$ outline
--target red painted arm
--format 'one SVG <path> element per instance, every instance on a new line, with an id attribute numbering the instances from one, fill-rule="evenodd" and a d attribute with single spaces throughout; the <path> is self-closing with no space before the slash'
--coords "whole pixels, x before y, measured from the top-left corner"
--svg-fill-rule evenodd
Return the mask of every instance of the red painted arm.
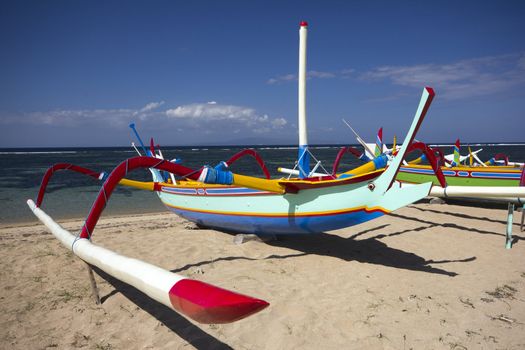
<path id="1" fill-rule="evenodd" d="M 117 166 L 110 174 L 102 186 L 83 227 L 80 238 L 89 238 L 102 212 L 114 189 L 121 179 L 125 177 L 130 172 L 139 168 L 153 168 L 166 171 L 177 175 L 195 180 L 198 180 L 201 170 L 194 171 L 194 170 L 168 161 L 150 157 L 141 156 L 128 159 Z M 66 163 L 58 163 L 49 168 L 46 172 L 42 180 L 36 204 L 37 208 L 41 206 L 47 186 L 52 175 L 59 170 L 70 170 L 96 178 L 101 178 L 104 173 L 91 170 L 77 165 Z"/>
<path id="2" fill-rule="evenodd" d="M 428 146 L 422 142 L 414 142 L 407 148 L 407 153 L 411 152 L 415 150 L 419 150 L 423 152 L 426 156 L 439 182 L 441 187 L 445 188 L 447 186 L 446 181 L 441 169 L 441 160 L 445 159 L 443 154 L 440 149 L 433 149 Z M 437 151 L 439 154 L 439 159 L 434 155 Z"/>
<path id="3" fill-rule="evenodd" d="M 345 153 L 349 153 L 353 154 L 356 158 L 358 158 L 363 154 L 355 148 L 350 146 L 346 146 L 341 148 L 337 155 L 333 165 L 332 173 L 332 177 L 336 176 L 339 165 L 342 158 Z"/>
<path id="4" fill-rule="evenodd" d="M 246 155 L 249 155 L 253 157 L 257 162 L 264 173 L 267 179 L 270 179 L 270 174 L 264 162 L 260 156 L 255 150 L 251 149 L 246 149 L 237 153 L 230 158 L 226 163 L 229 166 L 235 162 L 237 160 L 242 157 Z"/>
<path id="5" fill-rule="evenodd" d="M 150 157 L 138 156 L 139 157 L 130 158 L 122 162 L 112 171 L 103 185 L 89 213 L 80 235 L 81 238 L 88 238 L 92 235 L 94 228 L 114 189 L 121 179 L 125 177 L 130 172 L 139 168 L 152 168 L 169 172 L 177 175 L 195 180 L 198 180 L 201 170 L 196 171 L 181 165 L 172 163 L 168 161 Z"/>
<path id="6" fill-rule="evenodd" d="M 494 156 L 495 161 L 496 160 L 503 160 L 505 165 L 507 166 L 508 164 L 508 156 L 507 156 L 503 153 L 499 153 Z"/>
<path id="7" fill-rule="evenodd" d="M 92 177 L 97 178 L 102 180 L 103 172 L 97 172 L 83 167 L 68 163 L 58 163 L 48 168 L 42 180 L 39 191 L 36 203 L 36 207 L 40 207 L 48 184 L 51 177 L 56 171 L 63 170 L 68 170 L 83 174 Z"/>

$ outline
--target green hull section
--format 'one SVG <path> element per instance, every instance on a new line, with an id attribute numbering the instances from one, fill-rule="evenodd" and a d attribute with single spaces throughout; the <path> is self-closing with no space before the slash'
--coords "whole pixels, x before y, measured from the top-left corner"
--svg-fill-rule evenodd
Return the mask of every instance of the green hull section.
<path id="1" fill-rule="evenodd" d="M 515 187 L 519 186 L 519 178 L 515 179 L 493 178 L 489 178 L 452 176 L 445 175 L 447 184 L 453 186 L 498 186 Z M 419 174 L 411 173 L 400 171 L 397 175 L 396 179 L 401 182 L 414 183 L 420 183 L 431 182 L 435 185 L 439 185 L 439 181 L 435 175 Z"/>

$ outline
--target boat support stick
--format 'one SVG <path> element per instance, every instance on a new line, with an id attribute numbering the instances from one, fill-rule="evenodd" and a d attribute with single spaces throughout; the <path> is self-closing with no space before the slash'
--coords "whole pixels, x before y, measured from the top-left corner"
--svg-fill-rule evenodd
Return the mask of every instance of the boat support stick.
<path id="1" fill-rule="evenodd" d="M 93 271 L 91 265 L 85 262 L 87 270 L 90 283 L 92 290 L 93 297 L 96 304 L 99 305 L 101 304 L 101 300 L 99 294 L 98 288 L 95 280 Z"/>
<path id="2" fill-rule="evenodd" d="M 512 203 L 508 203 L 507 227 L 506 232 L 506 248 L 508 249 L 512 248 L 512 232 L 513 220 L 514 204 Z"/>
<path id="3" fill-rule="evenodd" d="M 520 231 L 523 232 L 523 219 L 525 216 L 525 204 L 523 204 L 523 207 L 521 209 L 521 220 Z"/>

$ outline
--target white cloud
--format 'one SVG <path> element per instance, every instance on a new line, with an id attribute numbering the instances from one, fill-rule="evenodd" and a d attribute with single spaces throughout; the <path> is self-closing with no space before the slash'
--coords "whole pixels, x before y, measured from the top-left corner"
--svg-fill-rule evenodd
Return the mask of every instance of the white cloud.
<path id="1" fill-rule="evenodd" d="M 314 71 L 310 71 L 308 72 L 307 73 L 307 78 L 319 78 L 324 79 L 329 78 L 333 78 L 336 76 L 335 74 L 330 72 Z"/>
<path id="2" fill-rule="evenodd" d="M 165 112 L 168 117 L 173 118 L 188 118 L 206 120 L 242 119 L 254 117 L 256 116 L 254 109 L 231 105 L 220 105 L 216 103 L 212 104 L 208 103 L 196 103 L 192 104 L 179 106 L 173 109 L 170 109 Z"/>
<path id="3" fill-rule="evenodd" d="M 96 109 L 92 110 L 84 109 L 82 110 L 55 110 L 43 112 L 40 111 L 36 112 L 9 114 L 1 117 L 0 121 L 5 124 L 23 124 L 42 125 L 68 127 L 80 127 L 94 125 L 110 126 L 111 127 L 126 125 L 137 111 L 130 109 Z"/>
<path id="4" fill-rule="evenodd" d="M 354 75 L 356 71 L 355 69 L 348 68 L 340 71 L 340 75 L 342 79 L 348 79 L 354 76 Z"/>
<path id="5" fill-rule="evenodd" d="M 433 86 L 441 91 L 441 97 L 456 99 L 498 93 L 508 90 L 519 85 L 525 84 L 525 55 L 501 55 L 462 60 L 456 62 L 444 64 L 436 64 L 432 63 L 409 66 L 381 66 L 360 75 L 361 79 L 373 81 L 387 80 L 396 85 L 414 87 Z"/>
<path id="6" fill-rule="evenodd" d="M 377 67 L 365 72 L 359 72 L 351 68 L 344 69 L 337 72 L 318 71 L 312 70 L 307 73 L 307 78 L 328 79 L 336 78 L 345 79 L 356 78 L 366 81 L 388 81 L 395 85 L 419 88 L 426 86 L 431 86 L 438 89 L 441 98 L 457 99 L 501 93 L 516 87 L 525 85 L 525 53 L 490 56 L 461 60 L 442 64 L 432 63 L 426 63 L 407 66 L 395 66 L 387 65 Z M 297 74 L 287 74 L 268 79 L 267 84 L 276 84 L 297 81 Z M 395 97 L 388 97 L 395 100 Z"/>
<path id="7" fill-rule="evenodd" d="M 278 128 L 283 127 L 286 125 L 287 125 L 287 120 L 283 118 L 276 118 L 271 121 L 271 123 L 274 128 Z"/>
<path id="8" fill-rule="evenodd" d="M 268 79 L 266 83 L 271 85 L 274 84 L 289 82 L 298 80 L 297 79 L 297 75 L 295 74 L 285 74 L 287 75 L 283 75 Z M 307 72 L 307 79 L 311 79 L 313 78 L 324 79 L 335 78 L 336 74 L 331 72 L 327 72 L 319 71 L 312 70 Z"/>
<path id="9" fill-rule="evenodd" d="M 525 54 L 522 54 L 520 58 L 519 57 L 518 65 L 521 69 L 525 70 Z"/>
<path id="10" fill-rule="evenodd" d="M 270 118 L 267 114 L 260 115 L 252 108 L 233 105 L 224 105 L 215 103 L 197 103 L 179 106 L 172 109 L 168 109 L 165 113 L 168 118 L 180 122 L 186 123 L 186 125 L 194 127 L 209 126 L 208 123 L 221 122 L 225 128 L 233 127 L 240 125 L 257 129 L 266 130 L 266 128 L 273 129 L 279 129 L 286 125 L 287 121 L 283 118 Z"/>
<path id="11" fill-rule="evenodd" d="M 159 102 L 153 102 L 149 103 L 144 107 L 139 111 L 141 112 L 147 112 L 156 109 L 165 103 L 163 102 L 165 101 L 161 101 Z"/>
<path id="12" fill-rule="evenodd" d="M 16 126 L 20 125 L 45 126 L 61 129 L 66 128 L 71 131 L 79 131 L 84 130 L 97 133 L 101 130 L 110 131 L 107 129 L 127 129 L 129 123 L 133 121 L 142 121 L 143 128 L 159 133 L 172 130 L 184 133 L 188 138 L 198 129 L 198 133 L 224 135 L 232 132 L 245 135 L 272 133 L 283 129 L 288 124 L 285 118 L 272 118 L 266 114 L 258 113 L 254 108 L 232 105 L 223 105 L 213 101 L 205 103 L 197 103 L 178 106 L 170 109 L 159 109 L 165 102 L 152 102 L 139 109 L 131 109 L 127 108 L 113 109 L 54 110 L 45 112 L 15 113 L 0 115 L 0 124 Z"/>
<path id="13" fill-rule="evenodd" d="M 164 100 L 159 102 L 152 102 L 147 104 L 142 108 L 141 109 L 134 112 L 133 111 L 133 116 L 137 116 L 140 120 L 144 120 L 150 112 L 156 109 L 157 109 L 164 104 Z"/>
<path id="14" fill-rule="evenodd" d="M 270 78 L 267 82 L 267 84 L 275 84 L 283 82 L 287 82 L 296 80 L 296 75 L 294 74 L 288 74 L 284 75 L 278 76 L 274 78 Z"/>

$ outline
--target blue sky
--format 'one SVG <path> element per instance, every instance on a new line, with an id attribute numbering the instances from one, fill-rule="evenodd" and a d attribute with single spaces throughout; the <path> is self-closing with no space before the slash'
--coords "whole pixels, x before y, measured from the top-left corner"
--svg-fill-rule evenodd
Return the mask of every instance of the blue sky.
<path id="1" fill-rule="evenodd" d="M 131 140 L 128 124 L 134 120 L 145 139 L 153 136 L 160 145 L 262 144 L 293 144 L 297 142 L 297 90 L 298 32 L 300 20 L 309 21 L 308 52 L 307 110 L 310 143 L 355 143 L 355 139 L 340 119 L 344 118 L 365 138 L 373 142 L 377 128 L 383 126 L 385 140 L 404 135 L 415 112 L 423 86 L 433 86 L 437 95 L 417 138 L 429 142 L 453 142 L 458 136 L 464 142 L 525 142 L 525 1 L 146 1 L 1 1 L 0 6 L 0 147 L 99 146 L 128 145 Z"/>

